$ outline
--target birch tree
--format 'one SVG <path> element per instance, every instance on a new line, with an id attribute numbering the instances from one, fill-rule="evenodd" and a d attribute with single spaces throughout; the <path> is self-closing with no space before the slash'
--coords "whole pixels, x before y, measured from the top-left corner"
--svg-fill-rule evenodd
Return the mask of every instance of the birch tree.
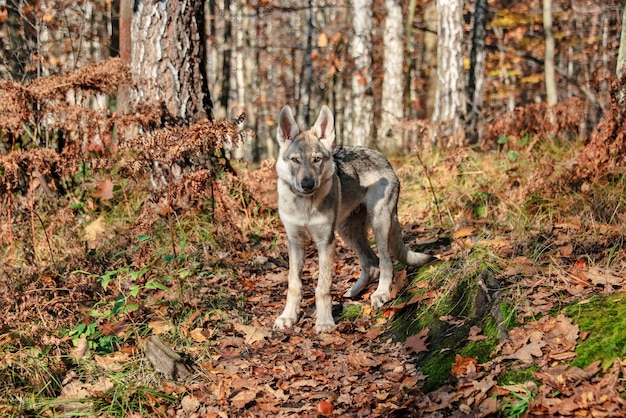
<path id="1" fill-rule="evenodd" d="M 546 97 L 548 106 L 551 106 L 557 103 L 557 95 L 555 73 L 555 39 L 552 30 L 552 13 L 551 9 L 552 5 L 552 0 L 543 0 L 543 22 L 546 46 L 545 55 L 544 67 L 545 75 Z"/>
<path id="2" fill-rule="evenodd" d="M 346 101 L 345 134 L 344 142 L 354 145 L 370 145 L 373 134 L 373 106 L 371 66 L 372 62 L 371 54 L 372 44 L 371 38 L 372 28 L 372 0 L 353 0 L 353 35 L 351 41 L 350 51 L 354 62 L 354 67 L 351 84 L 352 88 L 351 95 Z"/>
<path id="3" fill-rule="evenodd" d="M 403 145 L 403 131 L 396 126 L 404 114 L 404 53 L 403 30 L 402 5 L 400 0 L 385 0 L 385 6 L 386 14 L 383 37 L 384 47 L 384 74 L 382 94 L 382 109 L 380 129 L 378 131 L 378 145 L 381 150 L 388 153 L 401 152 Z"/>
<path id="4" fill-rule="evenodd" d="M 438 23 L 437 70 L 438 80 L 433 121 L 440 125 L 439 134 L 445 137 L 462 135 L 462 117 L 465 112 L 465 101 L 463 77 L 463 56 L 462 52 L 463 32 L 463 22 L 462 18 L 463 2 L 459 0 L 437 0 Z"/>
<path id="5" fill-rule="evenodd" d="M 622 25 L 620 37 L 620 44 L 618 52 L 617 62 L 616 69 L 616 74 L 619 80 L 622 80 L 624 77 L 624 67 L 626 63 L 626 2 L 624 5 L 622 16 Z"/>

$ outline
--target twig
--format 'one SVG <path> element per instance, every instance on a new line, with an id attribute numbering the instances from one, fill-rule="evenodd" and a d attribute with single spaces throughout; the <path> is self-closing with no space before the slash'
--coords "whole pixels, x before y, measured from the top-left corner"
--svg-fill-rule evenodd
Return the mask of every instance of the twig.
<path id="1" fill-rule="evenodd" d="M 167 189 L 168 193 L 167 200 L 167 213 L 169 230 L 170 234 L 170 238 L 172 246 L 172 253 L 175 259 L 177 258 L 174 233 L 172 214 L 173 209 L 172 208 L 172 189 L 173 177 L 172 162 L 168 166 L 168 176 Z"/>
<path id="2" fill-rule="evenodd" d="M 54 257 L 52 248 L 50 240 L 44 224 L 41 217 L 39 216 L 40 215 L 33 210 L 32 209 L 32 213 L 37 216 L 42 226 L 43 231 L 46 238 L 46 240 L 50 254 L 51 259 L 55 267 L 55 269 L 59 274 L 59 270 Z M 34 238 L 33 236 L 33 240 L 34 242 Z"/>
<path id="3" fill-rule="evenodd" d="M 12 203 L 12 193 L 9 181 L 7 177 L 6 187 L 8 199 L 7 206 L 7 217 L 8 222 L 9 238 L 11 250 L 11 254 L 14 261 L 16 260 L 15 248 L 15 244 L 13 232 L 12 219 L 12 209 L 11 211 Z"/>
<path id="4" fill-rule="evenodd" d="M 443 221 L 441 211 L 438 204 L 436 195 L 428 171 L 428 169 L 421 158 L 420 153 L 416 151 L 416 155 L 420 163 L 424 170 L 429 186 L 437 212 L 439 218 L 440 224 L 443 224 Z"/>
<path id="5" fill-rule="evenodd" d="M 36 247 L 35 224 L 34 195 L 33 190 L 34 188 L 32 180 L 29 189 L 29 207 L 31 214 L 31 238 L 33 250 L 33 260 L 36 264 L 36 258 L 37 254 Z M 45 231 L 45 226 L 44 229 Z"/>

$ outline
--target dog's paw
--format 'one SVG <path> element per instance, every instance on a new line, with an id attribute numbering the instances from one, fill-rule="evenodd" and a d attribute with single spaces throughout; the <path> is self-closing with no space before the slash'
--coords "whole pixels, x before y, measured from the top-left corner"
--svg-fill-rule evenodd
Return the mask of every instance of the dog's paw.
<path id="1" fill-rule="evenodd" d="M 281 316 L 276 319 L 273 328 L 278 330 L 282 330 L 287 328 L 291 328 L 297 322 L 297 318 L 286 317 L 281 315 Z"/>
<path id="2" fill-rule="evenodd" d="M 329 321 L 316 321 L 316 323 L 315 328 L 317 333 L 321 333 L 332 329 L 335 327 L 335 323 L 333 319 Z"/>
<path id="3" fill-rule="evenodd" d="M 346 298 L 355 298 L 359 296 L 367 285 L 367 283 L 362 283 L 361 281 L 357 281 L 353 286 L 344 293 L 343 297 Z"/>
<path id="4" fill-rule="evenodd" d="M 371 296 L 371 306 L 373 309 L 377 309 L 381 308 L 384 304 L 390 300 L 390 293 L 388 292 L 381 292 L 375 291 Z"/>
<path id="5" fill-rule="evenodd" d="M 353 298 L 359 295 L 357 293 L 353 291 L 354 286 L 352 287 L 346 291 L 343 295 L 344 298 Z"/>

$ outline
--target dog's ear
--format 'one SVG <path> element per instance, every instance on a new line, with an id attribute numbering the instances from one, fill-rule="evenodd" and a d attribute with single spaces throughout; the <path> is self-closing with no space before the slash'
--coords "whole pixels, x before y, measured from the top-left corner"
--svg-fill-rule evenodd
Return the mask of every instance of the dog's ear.
<path id="1" fill-rule="evenodd" d="M 288 105 L 285 105 L 280 112 L 278 118 L 277 139 L 281 147 L 286 143 L 293 140 L 298 135 L 300 131 L 294 118 L 290 108 Z"/>
<path id="2" fill-rule="evenodd" d="M 319 115 L 314 125 L 314 132 L 320 141 L 327 149 L 332 150 L 334 144 L 335 138 L 334 122 L 334 118 L 330 109 L 325 105 L 323 105 Z"/>

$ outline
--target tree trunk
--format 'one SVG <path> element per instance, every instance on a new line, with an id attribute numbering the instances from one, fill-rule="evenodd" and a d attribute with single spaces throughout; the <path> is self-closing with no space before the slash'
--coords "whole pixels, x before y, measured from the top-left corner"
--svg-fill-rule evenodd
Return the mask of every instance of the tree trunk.
<path id="1" fill-rule="evenodd" d="M 468 87 L 468 93 L 470 101 L 469 106 L 469 125 L 467 129 L 469 144 L 477 144 L 482 136 L 482 128 L 481 113 L 483 94 L 483 87 L 485 76 L 486 55 L 485 44 L 486 26 L 488 10 L 487 0 L 477 0 L 474 13 L 474 22 L 472 34 L 472 46 L 470 54 L 470 69 Z"/>
<path id="2" fill-rule="evenodd" d="M 543 22 L 545 37 L 546 47 L 544 64 L 546 93 L 546 98 L 548 106 L 551 106 L 557 103 L 557 92 L 556 87 L 554 55 L 555 51 L 555 41 L 552 29 L 552 13 L 551 9 L 552 5 L 552 0 L 543 0 Z"/>
<path id="3" fill-rule="evenodd" d="M 370 146 L 373 134 L 373 106 L 371 66 L 372 62 L 371 54 L 372 12 L 372 0 L 353 0 L 353 27 L 354 33 L 351 40 L 351 53 L 354 63 L 354 69 L 352 77 L 352 98 L 347 100 L 344 138 L 349 144 Z"/>
<path id="4" fill-rule="evenodd" d="M 434 113 L 437 94 L 436 94 L 438 82 L 437 71 L 437 18 L 437 6 L 436 1 L 433 1 L 424 7 L 424 19 L 425 29 L 423 46 L 424 50 L 424 61 L 426 80 L 426 89 L 424 101 L 425 115 L 426 118 L 432 118 Z"/>
<path id="5" fill-rule="evenodd" d="M 195 0 L 176 2 L 159 2 L 140 0 L 135 2 L 131 26 L 132 51 L 131 56 L 131 72 L 134 84 L 131 96 L 132 107 L 136 109 L 138 105 L 150 103 L 160 106 L 164 114 L 164 124 L 186 124 L 207 118 L 211 119 L 211 104 L 206 77 L 205 62 L 204 11 L 203 1 Z"/>
<path id="6" fill-rule="evenodd" d="M 622 80 L 624 77 L 624 72 L 626 61 L 626 4 L 625 2 L 622 17 L 622 24 L 619 49 L 617 61 L 616 74 L 619 80 Z"/>
<path id="7" fill-rule="evenodd" d="M 438 79 L 435 108 L 433 116 L 433 121 L 439 124 L 438 134 L 445 138 L 447 137 L 459 145 L 464 139 L 462 122 L 466 107 L 463 78 L 463 21 L 462 16 L 463 4 L 461 0 L 437 0 L 438 21 L 437 70 Z"/>
<path id="8" fill-rule="evenodd" d="M 390 153 L 401 152 L 404 144 L 403 137 L 403 130 L 396 126 L 404 114 L 404 53 L 403 30 L 402 5 L 400 0 L 385 0 L 385 9 L 387 13 L 384 26 L 384 74 L 382 94 L 382 105 L 381 124 L 378 133 L 378 146 L 383 152 Z"/>

